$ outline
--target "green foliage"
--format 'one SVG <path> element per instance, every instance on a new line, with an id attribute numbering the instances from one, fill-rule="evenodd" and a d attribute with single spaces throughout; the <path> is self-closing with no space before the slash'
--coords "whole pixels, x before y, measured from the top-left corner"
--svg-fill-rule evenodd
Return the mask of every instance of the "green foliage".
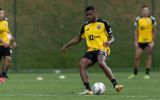
<path id="1" fill-rule="evenodd" d="M 18 45 L 16 56 L 17 68 L 22 69 L 33 68 L 66 68 L 71 67 L 69 68 L 74 68 L 78 67 L 79 61 L 85 51 L 85 47 L 84 43 L 80 43 L 80 44 L 74 47 L 68 49 L 67 55 L 60 55 L 59 50 L 63 45 L 63 44 L 67 42 L 79 33 L 80 30 L 85 21 L 84 14 L 84 8 L 85 4 L 84 0 L 17 0 L 17 31 L 16 33 Z M 151 5 L 151 0 L 99 0 L 101 1 L 95 0 L 89 0 L 89 5 L 93 5 L 97 8 L 98 16 L 109 21 L 112 27 L 114 33 L 115 39 L 115 43 L 111 47 L 111 53 L 110 58 L 108 62 L 110 66 L 117 67 L 130 67 L 133 65 L 134 53 L 134 28 L 133 24 L 136 16 L 140 16 L 140 7 L 144 4 Z M 13 4 L 8 0 L 4 0 L 0 2 L 1 6 L 6 9 L 7 13 L 7 17 L 9 17 L 10 25 L 12 32 L 13 30 Z M 154 66 L 160 65 L 159 60 L 158 62 L 159 57 L 159 53 L 158 51 L 159 47 L 157 45 L 154 55 Z M 159 4 L 159 1 L 157 0 L 155 4 Z M 143 60 L 142 66 L 144 66 L 144 62 Z M 157 10 L 155 14 L 158 14 Z M 158 7 L 155 8 L 158 9 Z"/>

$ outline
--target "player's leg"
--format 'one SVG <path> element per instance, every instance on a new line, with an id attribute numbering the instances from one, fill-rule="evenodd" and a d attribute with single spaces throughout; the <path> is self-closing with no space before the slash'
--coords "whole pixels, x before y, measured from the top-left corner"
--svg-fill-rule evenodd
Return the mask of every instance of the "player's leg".
<path id="1" fill-rule="evenodd" d="M 2 68 L 1 66 L 0 75 L 0 84 L 6 83 L 5 82 L 5 80 L 2 76 Z M 0 54 L 0 61 L 2 57 Z"/>
<path id="2" fill-rule="evenodd" d="M 0 58 L 3 58 L 2 62 L 3 61 L 2 63 L 3 64 L 5 60 L 4 57 L 6 53 L 6 50 L 4 46 L 0 46 Z M 4 67 L 2 64 L 1 70 L 1 71 L 0 84 L 5 83 L 6 79 L 7 78 L 3 77 L 4 76 L 3 69 L 4 71 Z M 8 52 L 8 54 L 9 54 L 9 53 Z"/>
<path id="3" fill-rule="evenodd" d="M 0 46 L 0 62 L 2 59 L 3 54 L 2 56 L 3 46 Z M 0 68 L 0 78 L 2 76 L 2 72 L 1 74 L 2 70 L 2 66 L 0 66 L 1 70 Z"/>
<path id="4" fill-rule="evenodd" d="M 10 48 L 4 48 L 3 51 L 3 60 L 4 58 L 2 69 L 2 77 L 7 78 L 8 78 L 7 73 L 8 70 L 11 64 L 12 57 L 11 56 L 12 52 Z"/>
<path id="5" fill-rule="evenodd" d="M 123 86 L 122 85 L 118 85 L 116 80 L 112 73 L 111 69 L 106 65 L 106 61 L 107 55 L 105 52 L 101 51 L 100 51 L 98 55 L 98 61 L 97 61 L 100 67 L 104 72 L 107 77 L 109 78 L 113 85 L 116 90 L 116 91 L 120 92 L 123 88 Z"/>
<path id="6" fill-rule="evenodd" d="M 6 56 L 6 58 L 5 56 L 3 62 L 4 64 L 2 66 L 2 71 L 0 81 L 1 83 L 5 83 L 6 82 L 6 78 L 8 78 L 7 73 L 8 70 L 11 63 L 11 57 L 10 56 Z"/>
<path id="7" fill-rule="evenodd" d="M 5 56 L 4 58 L 4 62 L 2 68 L 2 77 L 8 78 L 7 73 L 8 70 L 11 64 L 11 60 L 12 60 L 11 56 Z"/>
<path id="8" fill-rule="evenodd" d="M 84 86 L 86 90 L 87 91 L 85 91 L 81 93 L 78 94 L 94 94 L 91 92 L 91 88 L 88 80 L 87 69 L 89 66 L 93 64 L 91 60 L 87 58 L 82 58 L 80 62 L 80 75 L 83 82 Z"/>
<path id="9" fill-rule="evenodd" d="M 151 69 L 152 63 L 152 48 L 148 46 L 149 47 L 146 47 L 147 58 L 146 65 L 146 75 L 143 77 L 146 79 L 150 79 L 149 73 Z"/>
<path id="10" fill-rule="evenodd" d="M 142 50 L 139 46 L 138 48 L 136 48 L 135 56 L 134 69 L 134 74 L 137 75 L 138 73 L 138 68 L 140 64 L 141 55 L 143 51 L 143 48 Z"/>
<path id="11" fill-rule="evenodd" d="M 135 78 L 138 73 L 138 68 L 140 64 L 141 55 L 143 51 L 144 50 L 140 47 L 137 47 L 135 51 L 135 57 L 134 61 L 133 74 L 132 74 L 127 78 L 130 79 Z"/>

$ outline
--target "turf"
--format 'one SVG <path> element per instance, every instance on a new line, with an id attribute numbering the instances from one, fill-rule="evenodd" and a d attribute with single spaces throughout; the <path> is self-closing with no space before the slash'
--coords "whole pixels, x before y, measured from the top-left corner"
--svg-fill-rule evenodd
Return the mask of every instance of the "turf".
<path id="1" fill-rule="evenodd" d="M 159 100 L 160 96 L 159 94 L 160 92 L 159 85 L 160 83 L 159 74 L 158 72 L 154 72 L 151 74 L 152 78 L 153 79 L 147 80 L 143 79 L 144 73 L 140 73 L 138 78 L 137 79 L 133 79 L 127 80 L 127 76 L 131 73 L 123 72 L 114 73 L 119 82 L 123 84 L 125 88 L 123 92 L 119 93 L 116 92 L 113 88 L 109 80 L 105 77 L 103 73 L 97 72 L 91 72 L 90 74 L 89 72 L 90 80 L 91 84 L 98 81 L 104 82 L 107 88 L 106 92 L 102 95 L 98 96 L 90 96 L 78 95 L 78 92 L 82 92 L 83 88 L 79 75 L 79 73 L 63 73 L 59 74 L 53 73 L 40 73 L 42 74 L 36 73 L 16 73 L 18 74 L 12 73 L 11 72 L 10 77 L 5 84 L 0 85 L 0 100 Z M 41 76 L 45 79 L 41 81 L 36 80 L 36 76 L 37 78 L 39 76 Z M 63 75 L 62 74 L 66 76 L 66 79 L 59 79 L 59 75 Z"/>

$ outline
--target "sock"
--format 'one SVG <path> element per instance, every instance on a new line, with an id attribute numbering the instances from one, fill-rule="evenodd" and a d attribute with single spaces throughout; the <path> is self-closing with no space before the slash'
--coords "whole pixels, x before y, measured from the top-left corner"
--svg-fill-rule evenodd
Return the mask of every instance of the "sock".
<path id="1" fill-rule="evenodd" d="M 134 75 L 137 75 L 138 73 L 138 69 L 136 68 L 134 68 Z"/>
<path id="2" fill-rule="evenodd" d="M 114 87 L 117 85 L 117 81 L 114 79 L 111 80 L 111 81 Z"/>
<path id="3" fill-rule="evenodd" d="M 89 83 L 85 82 L 84 85 L 85 89 L 91 91 L 91 89 Z"/>
<path id="4" fill-rule="evenodd" d="M 2 72 L 2 77 L 6 77 L 7 75 L 7 73 L 6 72 Z"/>
<path id="5" fill-rule="evenodd" d="M 146 68 L 146 74 L 149 75 L 150 69 L 151 68 Z"/>

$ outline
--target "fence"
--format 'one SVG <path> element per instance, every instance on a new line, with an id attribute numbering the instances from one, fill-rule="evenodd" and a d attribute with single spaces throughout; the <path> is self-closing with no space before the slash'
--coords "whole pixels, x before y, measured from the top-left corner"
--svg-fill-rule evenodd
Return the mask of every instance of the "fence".
<path id="1" fill-rule="evenodd" d="M 75 68 L 78 66 L 80 58 L 81 58 L 85 50 L 85 46 L 84 46 L 83 42 L 78 45 L 74 47 L 69 49 L 66 55 L 62 55 L 58 53 L 61 46 L 73 37 L 78 34 L 81 28 L 85 21 L 84 18 L 84 10 L 87 5 L 91 5 L 95 6 L 100 17 L 109 21 L 112 27 L 113 32 L 116 39 L 116 43 L 111 47 L 111 55 L 109 59 L 108 64 L 114 67 L 130 67 L 133 65 L 134 53 L 134 44 L 133 46 L 134 38 L 134 28 L 133 24 L 136 16 L 140 15 L 140 9 L 143 4 L 148 5 L 151 9 L 153 15 L 158 19 L 160 14 L 159 8 L 160 0 L 98 0 L 38 0 L 0 0 L 0 6 L 4 8 L 7 12 L 7 16 L 9 19 L 11 31 L 12 31 L 18 43 L 18 48 L 14 51 L 13 60 L 13 70 L 28 69 L 38 69 L 42 68 L 42 69 L 65 68 Z M 154 58 L 153 67 L 157 67 L 160 65 L 159 60 L 159 48 L 158 44 L 159 40 L 158 32 L 159 34 L 159 28 L 157 28 L 157 38 L 156 45 L 154 53 Z M 145 57 L 142 57 L 142 62 L 141 66 L 144 66 Z"/>

